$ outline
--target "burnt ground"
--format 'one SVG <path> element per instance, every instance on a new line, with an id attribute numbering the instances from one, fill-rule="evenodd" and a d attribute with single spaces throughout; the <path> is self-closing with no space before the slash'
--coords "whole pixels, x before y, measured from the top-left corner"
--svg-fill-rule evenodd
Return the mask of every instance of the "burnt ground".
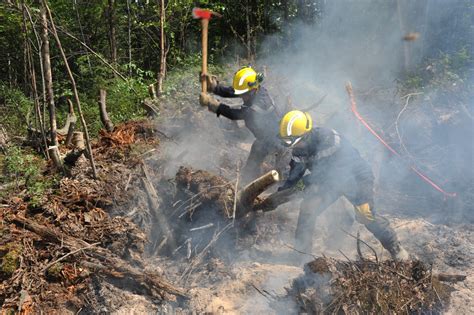
<path id="1" fill-rule="evenodd" d="M 94 146 L 100 177 L 98 181 L 90 181 L 88 161 L 82 157 L 71 170 L 71 176 L 62 180 L 59 187 L 45 196 L 41 207 L 32 208 L 28 203 L 28 197 L 20 194 L 3 201 L 1 245 L 3 258 L 9 253 L 17 268 L 10 274 L 2 273 L 1 298 L 3 310 L 35 312 L 139 314 L 156 313 L 279 313 L 318 312 L 317 302 L 324 294 L 313 297 L 305 292 L 312 287 L 301 287 L 301 281 L 309 272 L 303 265 L 321 256 L 345 276 L 338 280 L 352 279 L 346 268 L 365 268 L 358 263 L 356 241 L 343 230 L 353 235 L 357 234 L 375 250 L 379 261 L 387 261 L 388 255 L 367 231 L 354 220 L 352 210 L 345 199 L 338 200 L 318 220 L 312 253 L 299 253 L 292 248 L 298 205 L 297 201 L 282 206 L 270 213 L 257 213 L 249 220 L 230 222 L 226 201 L 213 198 L 212 189 L 226 189 L 231 200 L 239 165 L 247 156 L 252 138 L 242 126 L 216 117 L 200 107 L 194 96 L 176 94 L 161 104 L 161 116 L 153 122 L 132 122 L 119 127 L 111 134 L 103 133 Z M 427 266 L 431 273 L 466 274 L 466 279 L 452 284 L 441 297 L 420 293 L 419 297 L 437 306 L 431 311 L 453 314 L 474 312 L 473 296 L 474 282 L 474 237 L 472 224 L 446 219 L 441 221 L 438 208 L 429 216 L 430 209 L 419 208 L 415 213 L 405 210 L 406 200 L 398 196 L 399 202 L 393 203 L 395 187 L 388 193 L 379 184 L 376 196 L 382 206 L 379 211 L 390 218 L 404 246 Z M 53 242 L 15 222 L 15 217 L 26 217 L 53 230 L 86 242 L 106 251 L 101 253 Z M 164 279 L 177 288 L 187 292 L 187 298 L 171 293 L 161 284 L 147 282 L 128 270 L 113 267 L 113 259 L 103 259 L 100 253 L 125 261 L 138 271 Z M 192 169 L 190 176 L 202 176 L 211 182 L 198 197 L 189 187 L 179 187 L 175 175 L 182 166 Z M 144 178 L 148 178 L 156 192 L 159 212 L 151 206 Z M 158 215 L 165 215 L 173 240 L 163 241 L 163 223 L 157 220 Z M 398 271 L 403 275 L 390 281 L 416 285 L 402 277 L 410 277 L 411 267 L 403 266 Z M 362 246 L 363 256 L 372 261 L 376 259 L 367 247 Z M 414 301 L 398 304 L 399 312 L 409 312 L 408 305 Z M 331 288 L 325 287 L 326 296 L 337 298 Z M 335 113 L 343 121 L 350 120 L 350 115 Z M 349 313 L 353 308 L 340 306 L 342 310 Z M 111 269 L 108 273 L 96 265 Z M 385 305 L 375 300 L 371 305 Z M 328 115 L 329 124 L 335 115 Z M 66 257 L 74 248 L 77 252 Z M 49 265 L 62 257 L 60 262 Z M 388 267 L 397 268 L 386 262 Z"/>

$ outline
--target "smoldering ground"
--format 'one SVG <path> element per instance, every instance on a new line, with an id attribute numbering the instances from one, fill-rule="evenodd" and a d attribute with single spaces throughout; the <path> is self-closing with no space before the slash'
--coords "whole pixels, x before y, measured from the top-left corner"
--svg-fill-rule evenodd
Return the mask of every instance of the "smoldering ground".
<path id="1" fill-rule="evenodd" d="M 429 59 L 437 56 L 436 49 L 449 47 L 449 39 L 436 34 L 434 29 L 440 22 L 443 35 L 459 31 L 449 18 L 460 14 L 463 2 L 426 1 L 428 8 L 423 12 L 423 5 L 406 1 L 325 1 L 320 21 L 310 25 L 298 22 L 288 26 L 285 33 L 289 35 L 285 50 L 280 45 L 282 38 L 267 37 L 263 40 L 262 49 L 273 53 L 261 57 L 254 64 L 260 71 L 266 65 L 267 75 L 265 83 L 280 110 L 284 111 L 286 106 L 296 109 L 309 108 L 326 94 L 328 95 L 320 105 L 309 109 L 317 125 L 333 128 L 349 139 L 371 165 L 376 177 L 376 206 L 379 213 L 389 215 L 395 225 L 400 224 L 399 218 L 414 220 L 442 218 L 443 222 L 472 216 L 468 211 L 473 203 L 472 140 L 461 134 L 472 134 L 472 122 L 462 110 L 472 113 L 472 92 L 462 93 L 472 85 L 472 75 L 467 77 L 461 87 L 458 81 L 448 81 L 459 86 L 454 91 L 443 93 L 433 87 L 425 88 L 402 89 L 400 82 Z M 199 89 L 196 78 L 189 78 L 196 83 L 182 88 L 195 91 L 195 99 L 179 109 L 183 115 L 160 122 L 158 128 L 174 139 L 160 145 L 164 157 L 163 172 L 168 179 L 173 177 L 181 165 L 207 170 L 233 182 L 237 177 L 238 164 L 246 160 L 249 146 L 253 139 L 247 131 L 222 117 L 218 118 L 198 105 Z M 232 261 L 258 261 L 266 263 L 288 263 L 281 256 L 297 256 L 301 262 L 309 261 L 311 256 L 298 253 L 291 249 L 300 200 L 294 200 L 273 212 L 260 215 L 257 220 L 261 228 L 268 228 L 268 238 L 246 244 L 247 248 L 236 247 L 235 239 L 227 239 L 214 244 L 218 252 L 232 252 Z M 362 226 L 354 223 L 352 206 L 343 198 L 334 203 L 318 220 L 314 241 L 313 253 L 342 257 L 339 250 L 350 257 L 355 255 L 354 240 L 341 230 L 355 233 L 361 228 L 363 238 L 379 250 L 378 244 Z M 354 116 L 344 86 L 348 81 L 352 82 L 360 113 L 381 136 L 402 155 L 401 159 L 390 154 Z M 411 172 L 408 165 L 415 165 L 448 192 L 456 191 L 459 199 L 445 199 L 443 195 Z M 416 40 L 407 42 L 404 38 L 410 32 L 420 33 Z M 417 236 L 404 230 L 402 244 Z M 198 223 L 203 226 L 218 219 L 211 215 Z M 214 226 L 208 229 L 210 238 L 224 226 Z M 229 83 L 236 64 L 221 81 Z M 169 110 L 176 110 L 175 104 L 169 104 Z M 418 248 L 417 253 L 423 257 L 424 252 Z M 208 240 L 198 245 L 203 248 Z M 453 97 L 458 91 L 462 97 Z M 343 176 L 334 172 L 333 177 Z M 418 14 L 424 18 L 415 19 Z"/>
<path id="2" fill-rule="evenodd" d="M 262 57 L 259 63 L 267 65 L 270 77 L 275 77 L 290 96 L 295 109 L 309 108 L 319 99 L 327 94 L 322 104 L 309 110 L 317 125 L 334 128 L 347 137 L 371 164 L 377 179 L 377 197 L 391 200 L 379 202 L 391 213 L 427 215 L 449 210 L 451 219 L 455 216 L 459 220 L 469 216 L 473 198 L 471 186 L 474 176 L 472 169 L 473 153 L 472 137 L 463 136 L 474 132 L 472 121 L 473 104 L 472 99 L 473 74 L 469 71 L 459 79 L 446 80 L 445 92 L 439 85 L 417 86 L 407 89 L 402 81 L 417 71 L 421 71 L 420 77 L 441 78 L 442 66 L 429 60 L 450 54 L 455 55 L 464 50 L 468 56 L 472 56 L 472 41 L 467 39 L 473 32 L 459 21 L 473 16 L 472 9 L 465 1 L 442 2 L 436 1 L 411 2 L 407 1 L 368 1 L 321 1 L 315 8 L 320 14 L 320 19 L 312 25 L 297 22 L 285 30 L 285 35 L 267 38 L 263 45 L 265 51 L 273 51 L 270 55 Z M 354 87 L 359 111 L 372 127 L 402 155 L 401 159 L 394 156 L 351 114 L 349 99 L 343 85 L 350 81 Z M 410 171 L 408 166 L 415 166 L 447 192 L 457 192 L 457 198 L 448 198 Z M 413 41 L 405 41 L 406 34 L 415 32 L 420 35 Z M 287 43 L 286 49 L 275 49 L 282 41 Z M 468 61 L 472 65 L 472 57 L 467 57 Z M 441 217 L 446 217 L 446 213 L 441 213 Z M 454 38 L 467 40 L 455 41 Z"/>
<path id="3" fill-rule="evenodd" d="M 283 30 L 285 35 L 263 38 L 262 51 L 273 51 L 255 62 L 257 69 L 267 68 L 267 85 L 281 111 L 287 106 L 297 109 L 308 108 L 316 124 L 337 130 L 350 140 L 372 166 L 376 179 L 376 195 L 379 213 L 390 213 L 394 215 L 423 215 L 435 213 L 446 207 L 463 217 L 472 202 L 472 192 L 467 190 L 472 179 L 472 144 L 459 134 L 473 128 L 464 122 L 452 125 L 439 123 L 447 114 L 452 120 L 460 119 L 460 111 L 453 108 L 463 101 L 448 99 L 452 104 L 443 109 L 443 104 L 428 107 L 439 100 L 439 93 L 421 88 L 410 95 L 402 95 L 399 82 L 408 73 L 415 70 L 429 57 L 436 56 L 434 49 L 447 46 L 448 38 L 436 36 L 435 28 L 439 21 L 445 23 L 437 29 L 446 34 L 467 31 L 456 29 L 456 24 L 448 21 L 462 12 L 463 0 L 448 4 L 441 1 L 427 1 L 427 5 L 402 1 L 323 1 L 316 8 L 324 12 L 319 20 L 311 25 L 296 21 Z M 245 161 L 252 138 L 246 130 L 236 128 L 236 124 L 202 109 L 195 118 L 189 111 L 187 123 L 179 125 L 167 121 L 165 126 L 176 141 L 163 147 L 167 157 L 164 168 L 168 177 L 173 176 L 180 165 L 188 165 L 198 169 L 205 169 L 230 179 L 236 178 L 237 164 Z M 350 111 L 349 102 L 344 86 L 349 81 L 353 83 L 360 113 L 404 158 L 394 157 L 358 122 Z M 444 200 L 443 195 L 410 171 L 409 165 L 415 165 L 447 191 L 460 191 L 461 201 Z M 348 218 L 343 225 L 347 227 L 353 220 L 351 206 L 342 199 L 324 214 L 333 222 L 339 222 L 341 216 Z M 414 42 L 403 40 L 407 33 L 420 33 Z M 440 139 L 435 133 L 441 133 L 450 128 L 448 139 Z M 295 217 L 299 204 L 295 202 L 290 216 Z M 310 107 L 327 94 L 320 106 Z M 456 151 L 456 159 L 450 160 L 449 155 Z M 472 103 L 463 104 L 472 112 Z M 286 49 L 281 47 L 281 41 L 287 41 Z M 336 178 L 344 174 L 333 174 Z M 284 98 L 289 95 L 290 102 Z M 324 222 L 320 222 L 323 231 Z"/>

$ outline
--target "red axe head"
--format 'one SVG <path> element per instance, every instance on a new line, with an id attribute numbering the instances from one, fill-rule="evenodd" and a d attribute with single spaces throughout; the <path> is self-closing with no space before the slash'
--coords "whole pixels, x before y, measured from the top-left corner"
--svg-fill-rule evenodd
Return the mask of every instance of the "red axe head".
<path id="1" fill-rule="evenodd" d="M 210 19 L 212 15 L 219 17 L 221 17 L 221 15 L 212 11 L 208 9 L 203 9 L 195 7 L 192 11 L 193 18 L 200 19 Z"/>

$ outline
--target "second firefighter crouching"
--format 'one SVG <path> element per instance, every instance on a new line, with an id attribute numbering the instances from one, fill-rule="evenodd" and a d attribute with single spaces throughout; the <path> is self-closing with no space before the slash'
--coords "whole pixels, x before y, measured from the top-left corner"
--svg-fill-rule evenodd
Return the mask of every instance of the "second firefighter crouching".
<path id="1" fill-rule="evenodd" d="M 290 164 L 291 170 L 288 178 L 278 190 L 282 191 L 293 187 L 302 179 L 304 183 L 303 199 L 300 208 L 295 238 L 297 249 L 306 252 L 310 253 L 312 249 L 312 242 L 316 220 L 320 214 L 340 197 L 344 196 L 353 204 L 357 221 L 363 224 L 381 243 L 389 252 L 394 260 L 405 260 L 410 257 L 398 240 L 396 233 L 390 225 L 387 219 L 376 212 L 374 204 L 374 177 L 369 164 L 362 158 L 357 150 L 342 136 L 334 130 L 313 126 L 311 115 L 300 111 L 291 111 L 284 116 L 280 123 L 279 134 L 282 140 L 287 146 L 292 147 L 292 159 Z M 305 175 L 308 170 L 309 174 Z"/>

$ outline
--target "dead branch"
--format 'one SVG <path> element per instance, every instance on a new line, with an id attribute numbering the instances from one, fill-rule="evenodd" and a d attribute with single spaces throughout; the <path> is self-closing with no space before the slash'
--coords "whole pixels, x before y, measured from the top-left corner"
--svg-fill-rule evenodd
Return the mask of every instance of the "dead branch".
<path id="1" fill-rule="evenodd" d="M 401 116 L 406 109 L 409 103 L 410 98 L 413 96 L 419 95 L 423 94 L 423 92 L 420 92 L 416 93 L 411 93 L 404 96 L 401 99 L 406 98 L 406 101 L 404 106 L 397 116 L 395 123 L 395 127 L 398 139 L 399 139 L 400 144 L 407 155 L 414 163 L 415 160 L 406 147 L 402 139 L 402 137 L 399 130 L 399 121 Z"/>
<path id="2" fill-rule="evenodd" d="M 155 104 L 154 100 L 153 99 L 149 99 L 147 98 L 141 102 L 141 106 L 147 111 L 147 115 L 151 117 L 154 117 L 158 115 L 159 113 L 159 109 Z"/>
<path id="3" fill-rule="evenodd" d="M 146 192 L 148 197 L 149 206 L 154 222 L 157 223 L 163 238 L 167 238 L 167 242 L 170 248 L 175 248 L 176 246 L 174 238 L 169 228 L 169 223 L 165 215 L 162 211 L 160 207 L 160 202 L 156 191 L 153 185 L 147 170 L 146 166 L 142 163 L 142 169 L 145 176 L 141 178 Z"/>
<path id="4" fill-rule="evenodd" d="M 85 43 L 64 29 L 60 27 L 58 27 L 59 30 L 66 35 L 71 38 L 75 40 L 95 56 L 108 67 L 116 74 L 122 79 L 127 82 L 127 78 L 116 69 L 99 54 L 96 52 Z M 132 91 L 136 92 L 132 87 Z"/>
<path id="5" fill-rule="evenodd" d="M 77 121 L 77 118 L 74 113 L 69 113 L 67 116 L 65 124 L 63 127 L 57 130 L 57 133 L 63 136 L 68 134 L 71 129 L 71 125 L 71 124 L 75 125 Z M 72 128 L 73 129 L 74 129 L 74 125 Z"/>
<path id="6" fill-rule="evenodd" d="M 361 241 L 360 236 L 360 231 L 357 231 L 357 239 L 356 246 L 358 255 L 360 260 L 363 261 L 366 259 L 363 256 L 360 246 Z"/>
<path id="7" fill-rule="evenodd" d="M 108 266 L 100 271 L 110 276 L 115 277 L 122 274 L 134 280 L 143 286 L 154 288 L 164 296 L 164 292 L 185 298 L 189 298 L 185 290 L 175 286 L 158 275 L 142 271 L 134 267 L 111 252 L 107 249 L 96 246 L 95 247 L 81 239 L 72 237 L 62 232 L 57 231 L 53 227 L 41 225 L 27 218 L 19 216 L 15 216 L 7 220 L 20 228 L 26 229 L 42 237 L 45 241 L 65 247 L 71 252 L 78 248 L 89 247 L 91 257 L 87 256 L 84 260 L 94 264 Z"/>
<path id="8" fill-rule="evenodd" d="M 438 281 L 453 282 L 458 282 L 463 281 L 465 280 L 467 276 L 466 275 L 452 274 L 447 274 L 441 273 L 433 276 L 440 280 Z"/>
<path id="9" fill-rule="evenodd" d="M 197 256 L 192 260 L 179 279 L 180 282 L 194 270 L 197 265 L 201 262 L 207 253 L 209 249 L 219 238 L 222 234 L 232 227 L 232 222 L 231 222 L 219 231 L 215 233 L 214 234 L 212 239 Z"/>
<path id="10" fill-rule="evenodd" d="M 236 213 L 237 207 L 237 192 L 239 184 L 240 170 L 240 160 L 237 166 L 237 174 L 236 181 L 234 189 L 234 197 L 233 208 L 233 212 L 232 216 L 233 224 L 234 226 Z"/>
<path id="11" fill-rule="evenodd" d="M 341 228 L 342 231 L 353 238 L 360 241 L 361 242 L 369 248 L 374 254 L 377 265 L 379 262 L 377 254 L 374 248 L 367 243 L 361 239 L 355 236 Z"/>
<path id="12" fill-rule="evenodd" d="M 85 247 L 80 248 L 76 250 L 70 252 L 66 254 L 52 262 L 45 266 L 42 270 L 42 272 L 44 272 L 52 266 L 62 261 L 68 257 L 84 250 L 88 249 L 92 247 L 100 244 L 100 242 L 96 242 Z"/>
<path id="13" fill-rule="evenodd" d="M 106 107 L 106 90 L 102 89 L 100 89 L 99 98 L 98 105 L 99 103 L 100 114 L 100 118 L 102 123 L 108 132 L 109 132 L 113 131 L 114 127 L 114 126 L 108 115 Z"/>

